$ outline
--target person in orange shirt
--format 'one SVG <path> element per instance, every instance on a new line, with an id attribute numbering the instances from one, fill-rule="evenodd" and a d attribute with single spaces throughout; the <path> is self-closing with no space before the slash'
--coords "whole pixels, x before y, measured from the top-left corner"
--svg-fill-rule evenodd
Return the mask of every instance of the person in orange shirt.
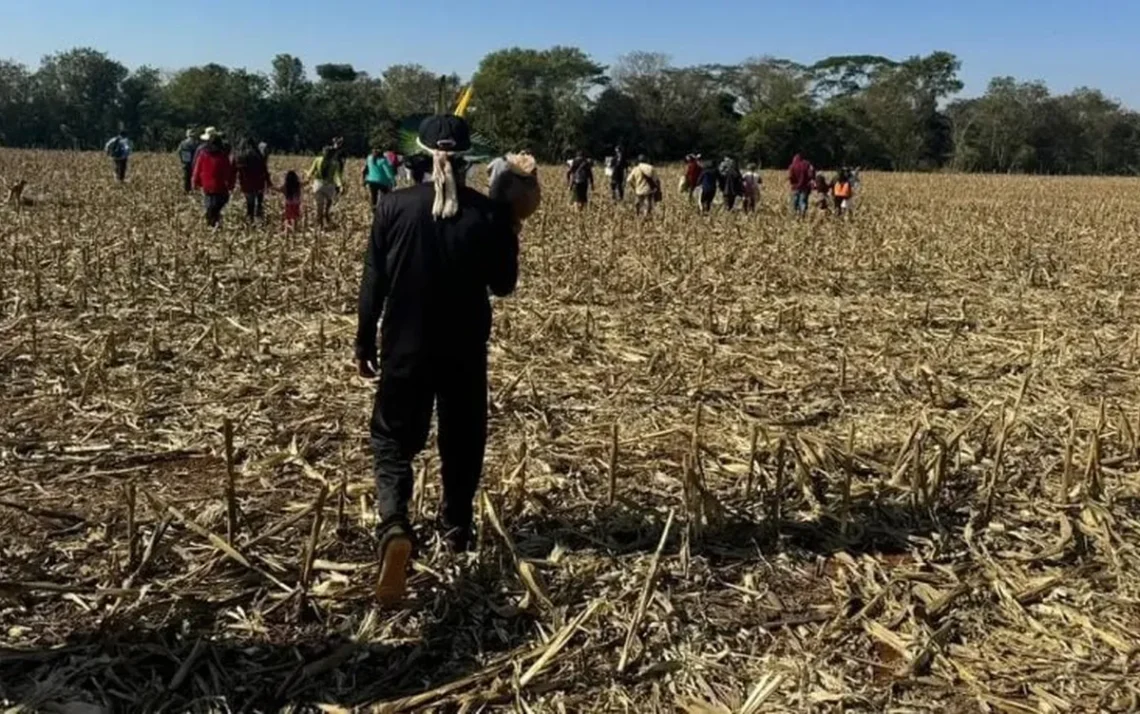
<path id="1" fill-rule="evenodd" d="M 837 216 L 843 216 L 847 214 L 850 209 L 850 203 L 853 197 L 853 188 L 850 175 L 846 169 L 842 169 L 839 173 L 832 187 L 832 192 L 835 210 Z"/>

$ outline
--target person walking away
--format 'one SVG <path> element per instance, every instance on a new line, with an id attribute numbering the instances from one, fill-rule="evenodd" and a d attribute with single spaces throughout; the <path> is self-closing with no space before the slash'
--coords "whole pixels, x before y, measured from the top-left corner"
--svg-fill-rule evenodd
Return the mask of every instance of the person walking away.
<path id="1" fill-rule="evenodd" d="M 381 195 L 386 195 L 394 188 L 396 181 L 396 171 L 380 148 L 375 148 L 366 160 L 363 173 L 364 184 L 368 188 L 372 207 L 376 206 Z"/>
<path id="2" fill-rule="evenodd" d="M 321 153 L 314 161 L 308 173 L 308 179 L 312 182 L 313 190 L 316 199 L 317 215 L 317 221 L 320 228 L 325 229 L 331 222 L 331 211 L 343 187 L 343 175 L 337 149 L 332 144 L 324 148 Z"/>
<path id="3" fill-rule="evenodd" d="M 652 214 L 656 202 L 661 192 L 659 179 L 653 167 L 643 155 L 638 157 L 637 163 L 629 173 L 628 182 L 633 191 L 636 198 L 636 211 L 639 215 L 643 213 L 647 216 Z"/>
<path id="4" fill-rule="evenodd" d="M 697 182 L 700 189 L 699 199 L 700 211 L 703 213 L 710 213 L 712 204 L 722 180 L 719 172 L 710 159 L 701 166 L 702 170 Z"/>
<path id="5" fill-rule="evenodd" d="M 199 147 L 199 142 L 194 129 L 188 129 L 185 138 L 179 145 L 177 151 L 182 168 L 184 193 L 189 194 L 192 190 L 192 176 L 194 160 L 197 151 Z"/>
<path id="6" fill-rule="evenodd" d="M 628 174 L 630 169 L 628 161 L 625 157 L 622 148 L 616 146 L 611 166 L 610 185 L 612 198 L 616 202 L 620 202 L 624 200 L 625 188 Z"/>
<path id="7" fill-rule="evenodd" d="M 587 205 L 590 193 L 594 187 L 594 176 L 591 162 L 583 152 L 579 152 L 571 162 L 567 174 L 567 181 L 572 193 L 574 203 L 581 212 Z"/>
<path id="8" fill-rule="evenodd" d="M 807 213 L 814 174 L 814 168 L 800 154 L 796 154 L 791 163 L 788 170 L 788 178 L 792 196 L 793 209 L 796 215 L 803 217 Z"/>
<path id="9" fill-rule="evenodd" d="M 813 189 L 817 196 L 817 207 L 823 211 L 830 214 L 832 197 L 831 196 L 831 184 L 828 180 L 826 174 L 820 173 L 815 176 L 813 185 Z"/>
<path id="10" fill-rule="evenodd" d="M 264 218 L 264 200 L 265 192 L 273 188 L 266 157 L 249 141 L 239 142 L 235 168 L 238 184 L 245 198 L 246 206 L 246 220 L 251 223 Z"/>
<path id="11" fill-rule="evenodd" d="M 427 117 L 419 128 L 419 143 L 431 152 L 432 182 L 395 192 L 380 203 L 374 216 L 361 283 L 355 356 L 360 376 L 379 380 L 370 425 L 377 495 L 380 570 L 376 593 L 382 604 L 394 604 L 404 596 L 408 563 L 414 552 L 414 536 L 407 516 L 415 479 L 411 461 L 425 446 L 434 406 L 438 411 L 438 445 L 441 459 L 442 501 L 438 522 L 445 544 L 462 553 L 472 545 L 473 502 L 481 476 L 487 433 L 488 383 L 488 343 L 493 319 L 489 293 L 503 298 L 514 291 L 518 277 L 519 229 L 521 219 L 507 201 L 497 201 L 463 184 L 462 153 L 470 149 L 470 130 L 463 118 L 450 115 Z M 381 325 L 379 353 L 376 344 L 378 320 Z"/>
<path id="12" fill-rule="evenodd" d="M 686 157 L 685 166 L 683 177 L 682 190 L 690 202 L 700 183 L 700 178 L 703 171 L 699 154 L 693 154 Z"/>
<path id="13" fill-rule="evenodd" d="M 235 174 L 230 155 L 221 135 L 211 128 L 201 137 L 204 144 L 199 150 L 195 160 L 192 181 L 193 188 L 202 190 L 207 225 L 216 228 L 220 226 L 222 211 L 227 204 L 235 184 Z"/>
<path id="14" fill-rule="evenodd" d="M 116 180 L 120 183 L 125 182 L 127 175 L 129 158 L 132 152 L 132 147 L 125 130 L 122 130 L 105 144 L 105 152 L 113 161 L 114 169 Z"/>
<path id="15" fill-rule="evenodd" d="M 721 167 L 722 181 L 722 189 L 726 210 L 731 211 L 734 209 L 736 201 L 743 193 L 743 184 L 742 175 L 734 160 L 726 157 Z"/>
<path id="16" fill-rule="evenodd" d="M 853 197 L 853 192 L 851 178 L 847 170 L 843 169 L 839 173 L 832 187 L 832 193 L 836 215 L 842 217 L 848 213 L 850 206 L 850 202 Z"/>
<path id="17" fill-rule="evenodd" d="M 746 171 L 742 174 L 743 200 L 743 210 L 747 213 L 751 213 L 755 211 L 759 200 L 760 191 L 763 181 L 762 177 L 756 164 L 751 164 Z"/>
<path id="18" fill-rule="evenodd" d="M 284 223 L 286 230 L 293 231 L 302 219 L 303 187 L 303 182 L 296 171 L 290 170 L 285 175 L 281 190 L 284 200 Z"/>

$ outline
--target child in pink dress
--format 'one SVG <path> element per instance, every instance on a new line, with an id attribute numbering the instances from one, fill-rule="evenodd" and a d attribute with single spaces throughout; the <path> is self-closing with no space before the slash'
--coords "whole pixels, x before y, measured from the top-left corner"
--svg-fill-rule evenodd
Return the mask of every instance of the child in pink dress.
<path id="1" fill-rule="evenodd" d="M 294 229 L 302 216 L 303 184 L 296 171 L 289 171 L 286 175 L 281 191 L 284 196 L 285 201 L 284 222 L 287 229 Z"/>

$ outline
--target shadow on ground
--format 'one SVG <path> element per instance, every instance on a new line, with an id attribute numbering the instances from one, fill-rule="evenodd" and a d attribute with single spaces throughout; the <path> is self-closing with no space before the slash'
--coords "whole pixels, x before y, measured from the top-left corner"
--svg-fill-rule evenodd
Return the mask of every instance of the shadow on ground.
<path id="1" fill-rule="evenodd" d="M 486 668 L 486 662 L 524 645 L 534 637 L 533 616 L 516 608 L 501 592 L 496 568 L 476 566 L 450 588 L 401 612 L 377 617 L 374 635 L 401 618 L 422 618 L 419 636 L 394 645 L 369 643 L 357 633 L 329 633 L 322 622 L 271 627 L 250 637 L 220 637 L 219 608 L 208 603 L 179 603 L 179 612 L 168 618 L 170 625 L 157 629 L 118 623 L 113 631 L 72 633 L 58 648 L 37 650 L 0 649 L 0 703 L 22 704 L 30 711 L 78 711 L 59 708 L 69 702 L 91 702 L 102 708 L 81 711 L 274 711 L 295 702 L 333 702 L 345 706 L 399 698 L 432 690 Z M 366 611 L 372 604 L 362 602 L 359 610 Z"/>

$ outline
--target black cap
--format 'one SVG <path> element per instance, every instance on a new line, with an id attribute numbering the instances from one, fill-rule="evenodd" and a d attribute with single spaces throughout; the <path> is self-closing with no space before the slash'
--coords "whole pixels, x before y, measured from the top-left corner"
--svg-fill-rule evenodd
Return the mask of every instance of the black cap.
<path id="1" fill-rule="evenodd" d="M 430 150 L 436 150 L 448 152 L 461 152 L 468 151 L 471 147 L 469 124 L 462 118 L 454 115 L 436 115 L 425 118 L 419 128 L 419 141 L 422 146 Z"/>

